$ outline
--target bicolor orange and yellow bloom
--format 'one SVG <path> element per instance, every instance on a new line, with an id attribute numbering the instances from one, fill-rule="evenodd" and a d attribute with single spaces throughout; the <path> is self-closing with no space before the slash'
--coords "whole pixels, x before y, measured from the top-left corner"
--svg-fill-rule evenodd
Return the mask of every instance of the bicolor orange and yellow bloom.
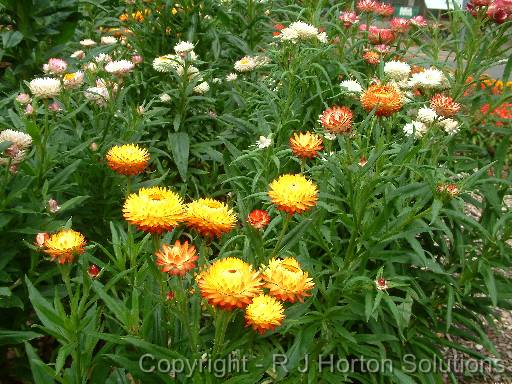
<path id="1" fill-rule="evenodd" d="M 290 137 L 289 142 L 290 147 L 294 155 L 300 158 L 313 158 L 318 156 L 318 152 L 323 149 L 323 140 L 319 135 L 309 132 L 304 133 L 300 132 L 298 133 L 294 133 L 292 137 Z"/>
<path id="2" fill-rule="evenodd" d="M 221 235 L 230 231 L 234 228 L 237 221 L 236 214 L 224 203 L 214 199 L 208 198 L 202 198 L 187 204 L 186 217 L 186 224 L 204 236 L 212 238 L 216 236 L 220 237 Z"/>
<path id="3" fill-rule="evenodd" d="M 59 264 L 63 264 L 70 263 L 74 261 L 75 256 L 82 254 L 85 252 L 86 241 L 84 236 L 79 232 L 69 229 L 64 229 L 50 235 L 45 240 L 43 246 L 43 251 L 51 257 L 52 261 L 58 261 Z"/>
<path id="4" fill-rule="evenodd" d="M 265 282 L 264 287 L 269 289 L 269 294 L 283 301 L 287 301 L 293 303 L 297 301 L 303 302 L 304 297 L 310 296 L 309 291 L 314 288 L 314 282 L 309 276 L 308 272 L 303 271 L 299 263 L 295 258 L 288 257 L 284 259 L 274 258 L 270 260 L 267 266 L 261 266 L 261 273 L 262 277 Z"/>
<path id="5" fill-rule="evenodd" d="M 271 200 L 279 210 L 289 213 L 289 214 L 302 213 L 310 209 L 316 205 L 318 198 L 318 190 L 316 184 L 299 174 L 284 174 L 270 183 L 268 194 Z"/>
<path id="6" fill-rule="evenodd" d="M 257 296 L 253 299 L 252 303 L 247 306 L 245 314 L 246 325 L 251 327 L 258 333 L 263 334 L 269 330 L 273 330 L 276 326 L 280 326 L 285 317 L 282 303 L 271 296 L 264 294 Z"/>
<path id="7" fill-rule="evenodd" d="M 106 157 L 107 162 L 110 168 L 116 172 L 123 175 L 136 175 L 142 173 L 147 166 L 149 159 L 149 154 L 147 150 L 135 144 L 124 144 L 126 145 L 114 146 L 107 152 Z"/>
<path id="8" fill-rule="evenodd" d="M 156 186 L 149 188 L 142 188 L 136 193 L 130 194 L 126 200 L 123 207 L 123 216 L 129 223 L 134 225 L 141 231 L 160 234 L 165 231 L 170 231 L 184 221 L 185 217 L 185 207 L 180 196 L 176 193 L 166 188 Z"/>
<path id="9" fill-rule="evenodd" d="M 362 93 L 360 100 L 364 109 L 369 112 L 375 109 L 375 114 L 378 116 L 389 116 L 399 111 L 402 107 L 404 103 L 404 98 L 402 94 L 395 86 L 389 85 L 379 85 L 371 85 L 366 91 Z"/>
<path id="10" fill-rule="evenodd" d="M 207 299 L 210 304 L 225 310 L 232 310 L 236 308 L 244 308 L 252 302 L 253 298 L 262 293 L 262 282 L 258 271 L 255 271 L 251 265 L 238 258 L 229 257 L 223 259 L 217 260 L 205 270 L 200 273 L 197 277 L 197 283 L 203 298 Z"/>
<path id="11" fill-rule="evenodd" d="M 178 239 L 173 246 L 167 244 L 163 244 L 160 250 L 155 253 L 156 259 L 156 264 L 161 268 L 162 272 L 168 273 L 170 275 L 184 276 L 189 271 L 195 268 L 198 257 L 195 246 L 193 245 L 189 245 L 188 241 L 181 243 Z"/>

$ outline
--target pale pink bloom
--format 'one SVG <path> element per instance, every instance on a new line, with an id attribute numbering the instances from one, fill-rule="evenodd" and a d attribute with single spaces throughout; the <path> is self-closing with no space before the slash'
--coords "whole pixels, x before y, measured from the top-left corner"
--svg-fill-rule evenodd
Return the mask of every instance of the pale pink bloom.
<path id="1" fill-rule="evenodd" d="M 424 27 L 428 24 L 426 20 L 423 16 L 419 15 L 410 19 L 410 24 L 419 27 Z"/>
<path id="2" fill-rule="evenodd" d="M 388 45 L 384 44 L 377 44 L 379 45 L 375 45 L 374 48 L 377 52 L 384 54 L 389 52 L 390 51 L 390 47 Z"/>
<path id="3" fill-rule="evenodd" d="M 117 60 L 119 61 L 114 61 L 110 62 L 105 65 L 105 71 L 112 74 L 116 76 L 122 76 L 132 71 L 134 67 L 134 63 L 130 61 L 126 60 Z"/>
<path id="4" fill-rule="evenodd" d="M 48 71 L 53 74 L 61 74 L 65 72 L 68 66 L 67 62 L 61 59 L 57 58 L 50 58 L 48 62 Z"/>
<path id="5" fill-rule="evenodd" d="M 348 28 L 353 25 L 359 23 L 360 20 L 356 13 L 354 12 L 345 11 L 340 14 L 339 18 L 343 23 L 346 28 Z"/>
<path id="6" fill-rule="evenodd" d="M 84 80 L 84 73 L 81 71 L 77 71 L 77 72 L 65 74 L 63 78 L 63 84 L 65 88 L 70 89 L 79 87 L 83 82 Z"/>
<path id="7" fill-rule="evenodd" d="M 21 93 L 17 95 L 16 100 L 19 104 L 24 105 L 30 103 L 31 99 L 30 95 L 29 95 L 26 93 Z"/>
<path id="8" fill-rule="evenodd" d="M 32 115 L 34 113 L 34 109 L 32 105 L 31 104 L 27 104 L 25 110 L 25 115 Z"/>
<path id="9" fill-rule="evenodd" d="M 57 112 L 62 111 L 62 109 L 61 105 L 57 102 L 52 102 L 48 107 L 49 110 L 53 112 Z"/>
<path id="10" fill-rule="evenodd" d="M 59 206 L 57 201 L 54 199 L 49 199 L 48 202 L 48 208 L 51 213 L 55 213 L 60 210 L 60 206 Z"/>
<path id="11" fill-rule="evenodd" d="M 131 58 L 132 63 L 135 64 L 139 64 L 143 62 L 143 57 L 140 55 L 133 55 Z"/>

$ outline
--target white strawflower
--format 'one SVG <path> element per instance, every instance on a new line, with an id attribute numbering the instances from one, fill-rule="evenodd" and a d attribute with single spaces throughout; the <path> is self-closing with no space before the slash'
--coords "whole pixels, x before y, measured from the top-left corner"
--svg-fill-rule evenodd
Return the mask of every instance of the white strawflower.
<path id="1" fill-rule="evenodd" d="M 270 137 L 260 136 L 258 140 L 256 141 L 256 145 L 259 149 L 263 149 L 268 147 L 271 145 L 272 141 Z"/>
<path id="2" fill-rule="evenodd" d="M 169 56 L 171 55 L 163 55 L 165 56 L 161 56 L 154 59 L 152 65 L 155 70 L 162 73 L 169 72 L 174 68 L 173 61 Z"/>
<path id="3" fill-rule="evenodd" d="M 231 73 L 226 76 L 226 81 L 230 82 L 233 81 L 237 80 L 238 76 L 236 73 Z"/>
<path id="4" fill-rule="evenodd" d="M 203 94 L 207 92 L 210 88 L 208 83 L 206 81 L 199 84 L 193 88 L 193 91 L 198 94 Z"/>
<path id="5" fill-rule="evenodd" d="M 97 63 L 91 62 L 85 64 L 81 67 L 86 71 L 93 72 L 96 72 L 98 68 L 96 64 Z"/>
<path id="6" fill-rule="evenodd" d="M 398 81 L 402 80 L 407 79 L 410 73 L 411 69 L 409 64 L 399 61 L 390 61 L 385 63 L 384 68 L 384 73 L 392 79 Z"/>
<path id="7" fill-rule="evenodd" d="M 85 56 L 85 52 L 82 50 L 78 50 L 74 52 L 70 55 L 70 57 L 78 59 L 83 59 Z"/>
<path id="8" fill-rule="evenodd" d="M 408 136 L 410 136 L 414 134 L 418 138 L 423 136 L 427 131 L 427 126 L 423 123 L 419 121 L 413 121 L 413 122 L 405 124 L 403 128 L 403 132 Z"/>
<path id="9" fill-rule="evenodd" d="M 135 65 L 130 61 L 126 60 L 120 60 L 116 61 L 112 61 L 105 65 L 105 71 L 112 74 L 117 76 L 121 76 L 126 74 L 132 71 Z"/>
<path id="10" fill-rule="evenodd" d="M 47 77 L 42 78 L 37 78 L 29 82 L 29 88 L 32 94 L 37 97 L 44 98 L 48 98 L 57 96 L 61 91 L 61 84 L 60 80 L 53 78 Z"/>
<path id="11" fill-rule="evenodd" d="M 198 68 L 194 66 L 188 66 L 187 69 L 187 76 L 189 80 L 195 79 L 196 77 L 198 81 L 202 81 L 202 77 Z M 175 69 L 180 77 L 185 73 L 185 67 L 178 64 L 178 65 L 175 66 Z"/>
<path id="12" fill-rule="evenodd" d="M 448 84 L 447 80 L 443 73 L 439 70 L 435 68 L 429 68 L 422 72 L 416 73 L 412 75 L 409 81 L 409 87 L 421 87 L 429 89 L 434 89 L 445 88 Z"/>
<path id="13" fill-rule="evenodd" d="M 63 76 L 63 84 L 65 88 L 70 89 L 78 87 L 83 83 L 84 79 L 84 74 L 82 71 L 78 71 L 73 73 L 68 73 Z"/>
<path id="14" fill-rule="evenodd" d="M 418 110 L 417 116 L 417 120 L 424 123 L 432 123 L 437 117 L 437 115 L 435 111 L 430 108 L 426 107 L 423 107 Z"/>
<path id="15" fill-rule="evenodd" d="M 105 105 L 107 101 L 109 98 L 109 93 L 107 88 L 103 87 L 91 87 L 84 91 L 84 93 L 85 97 L 89 100 L 94 102 L 98 105 L 101 106 Z"/>
<path id="16" fill-rule="evenodd" d="M 95 59 L 96 63 L 107 63 L 112 61 L 112 59 L 110 55 L 109 54 L 101 53 L 96 56 L 95 55 L 94 61 Z"/>
<path id="17" fill-rule="evenodd" d="M 251 71 L 257 67 L 257 63 L 255 59 L 254 58 L 249 56 L 246 56 L 234 63 L 234 69 L 239 72 L 247 72 Z"/>
<path id="18" fill-rule="evenodd" d="M 271 61 L 272 60 L 268 57 L 264 56 L 257 56 L 252 58 L 256 61 L 255 62 L 257 67 L 259 67 L 270 63 Z"/>
<path id="19" fill-rule="evenodd" d="M 326 132 L 325 131 L 324 136 L 327 140 L 332 141 L 336 139 L 336 134 L 330 132 Z"/>
<path id="20" fill-rule="evenodd" d="M 223 83 L 222 82 L 222 80 L 220 78 L 216 77 L 214 79 L 213 77 L 212 83 L 217 84 Z"/>
<path id="21" fill-rule="evenodd" d="M 459 123 L 455 120 L 450 118 L 447 118 L 440 120 L 439 123 L 446 133 L 450 135 L 453 135 L 459 132 Z"/>
<path id="22" fill-rule="evenodd" d="M 193 50 L 194 48 L 194 44 L 190 42 L 186 41 L 180 41 L 179 43 L 174 46 L 174 51 L 178 54 L 185 54 Z"/>
<path id="23" fill-rule="evenodd" d="M 90 39 L 85 39 L 80 41 L 80 44 L 85 47 L 91 47 L 97 45 L 97 44 L 94 40 Z"/>
<path id="24" fill-rule="evenodd" d="M 289 41 L 293 43 L 296 43 L 299 39 L 299 33 L 294 29 L 289 28 L 286 28 L 282 29 L 280 34 L 275 37 L 283 41 Z"/>
<path id="25" fill-rule="evenodd" d="M 347 91 L 351 93 L 361 93 L 363 90 L 361 86 L 357 81 L 353 80 L 345 80 L 340 83 L 340 87 L 344 88 Z"/>
<path id="26" fill-rule="evenodd" d="M 328 43 L 328 38 L 326 33 L 324 32 L 322 32 L 317 35 L 318 40 L 322 43 Z"/>
<path id="27" fill-rule="evenodd" d="M 11 146 L 14 145 L 20 150 L 26 149 L 30 147 L 32 143 L 32 137 L 26 133 L 10 129 L 7 129 L 0 132 L 0 142 L 8 141 L 12 143 Z"/>
<path id="28" fill-rule="evenodd" d="M 161 95 L 160 96 L 159 98 L 161 102 L 166 103 L 170 102 L 171 100 L 171 96 L 169 94 L 165 93 Z"/>
<path id="29" fill-rule="evenodd" d="M 107 45 L 111 45 L 117 43 L 117 39 L 113 36 L 103 36 L 100 41 L 101 43 L 102 44 Z"/>

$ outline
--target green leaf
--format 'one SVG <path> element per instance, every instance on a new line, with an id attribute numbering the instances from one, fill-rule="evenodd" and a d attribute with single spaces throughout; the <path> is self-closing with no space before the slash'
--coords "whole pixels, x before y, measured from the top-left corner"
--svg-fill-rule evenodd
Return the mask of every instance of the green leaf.
<path id="1" fill-rule="evenodd" d="M 41 337 L 44 335 L 35 332 L 29 331 L 18 331 L 4 330 L 0 330 L 0 345 L 4 345 L 17 344 L 30 340 Z"/>
<path id="2" fill-rule="evenodd" d="M 174 161 L 177 167 L 179 173 L 183 181 L 186 181 L 188 168 L 189 150 L 190 144 L 190 140 L 188 134 L 184 132 L 179 132 L 175 133 L 170 133 L 168 140 L 168 146 L 173 156 Z"/>
<path id="3" fill-rule="evenodd" d="M 9 31 L 1 33 L 2 39 L 2 44 L 4 49 L 6 49 L 14 47 L 20 43 L 23 39 L 23 35 L 21 32 L 17 31 Z"/>
<path id="4" fill-rule="evenodd" d="M 55 383 L 54 378 L 55 378 L 54 373 L 49 367 L 44 364 L 44 363 L 39 357 L 34 349 L 29 343 L 25 342 L 25 348 L 29 362 L 34 381 L 34 384 L 50 384 Z"/>

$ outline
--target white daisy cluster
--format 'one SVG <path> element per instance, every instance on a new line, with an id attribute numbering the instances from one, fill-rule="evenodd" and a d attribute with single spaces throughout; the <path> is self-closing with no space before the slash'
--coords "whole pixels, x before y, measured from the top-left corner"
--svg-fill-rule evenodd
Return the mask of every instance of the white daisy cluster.
<path id="1" fill-rule="evenodd" d="M 403 132 L 404 132 L 406 136 L 411 136 L 413 135 L 418 138 L 422 137 L 427 131 L 428 129 L 427 125 L 420 121 L 412 121 L 411 123 L 407 123 L 403 128 Z"/>
<path id="2" fill-rule="evenodd" d="M 260 56 L 246 56 L 241 59 L 235 62 L 234 67 L 235 70 L 240 73 L 245 72 L 249 72 L 257 68 L 267 64 L 271 61 L 268 57 Z"/>
<path id="3" fill-rule="evenodd" d="M 393 80 L 400 82 L 400 81 L 407 80 L 411 71 L 410 65 L 404 62 L 398 61 L 390 61 L 385 63 L 384 68 L 384 72 L 387 76 Z"/>
<path id="4" fill-rule="evenodd" d="M 116 61 L 112 61 L 106 64 L 104 68 L 106 72 L 110 73 L 116 76 L 122 76 L 130 72 L 134 69 L 135 65 L 130 61 L 126 60 L 118 60 Z"/>
<path id="5" fill-rule="evenodd" d="M 61 90 L 61 84 L 60 80 L 54 78 L 46 77 L 41 78 L 36 78 L 29 82 L 29 89 L 33 96 L 41 98 L 49 98 L 54 97 L 60 94 Z"/>
<path id="6" fill-rule="evenodd" d="M 363 90 L 362 86 L 355 80 L 345 80 L 340 83 L 340 87 L 345 91 L 349 93 L 356 94 L 360 94 Z"/>
<path id="7" fill-rule="evenodd" d="M 414 134 L 417 137 L 422 137 L 427 131 L 429 127 L 435 124 L 445 131 L 447 134 L 452 135 L 456 134 L 459 130 L 459 122 L 451 118 L 443 118 L 436 113 L 433 109 L 425 106 L 418 109 L 416 117 L 416 121 L 406 124 L 403 129 L 404 133 L 409 136 Z"/>
<path id="8" fill-rule="evenodd" d="M 84 92 L 85 97 L 89 100 L 93 102 L 99 106 L 104 106 L 110 98 L 109 92 L 107 88 L 103 86 L 95 86 L 97 87 L 93 87 L 87 88 Z"/>
<path id="9" fill-rule="evenodd" d="M 408 82 L 408 86 L 411 88 L 417 87 L 427 89 L 445 89 L 449 87 L 448 81 L 446 77 L 443 72 L 438 69 L 432 67 L 421 72 L 413 74 Z"/>
<path id="10" fill-rule="evenodd" d="M 7 157 L 0 156 L 0 165 L 8 164 L 15 165 L 19 164 L 25 158 L 27 150 L 31 146 L 32 142 L 32 137 L 25 133 L 18 131 L 10 129 L 6 129 L 0 133 L 0 143 L 5 142 L 11 142 L 10 146 L 2 153 Z"/>
<path id="11" fill-rule="evenodd" d="M 275 36 L 281 41 L 289 41 L 293 43 L 296 43 L 300 41 L 318 40 L 322 43 L 327 43 L 328 41 L 327 36 L 325 32 L 321 32 L 314 26 L 301 21 L 297 21 L 292 23 L 287 27 L 281 30 L 279 35 Z"/>

